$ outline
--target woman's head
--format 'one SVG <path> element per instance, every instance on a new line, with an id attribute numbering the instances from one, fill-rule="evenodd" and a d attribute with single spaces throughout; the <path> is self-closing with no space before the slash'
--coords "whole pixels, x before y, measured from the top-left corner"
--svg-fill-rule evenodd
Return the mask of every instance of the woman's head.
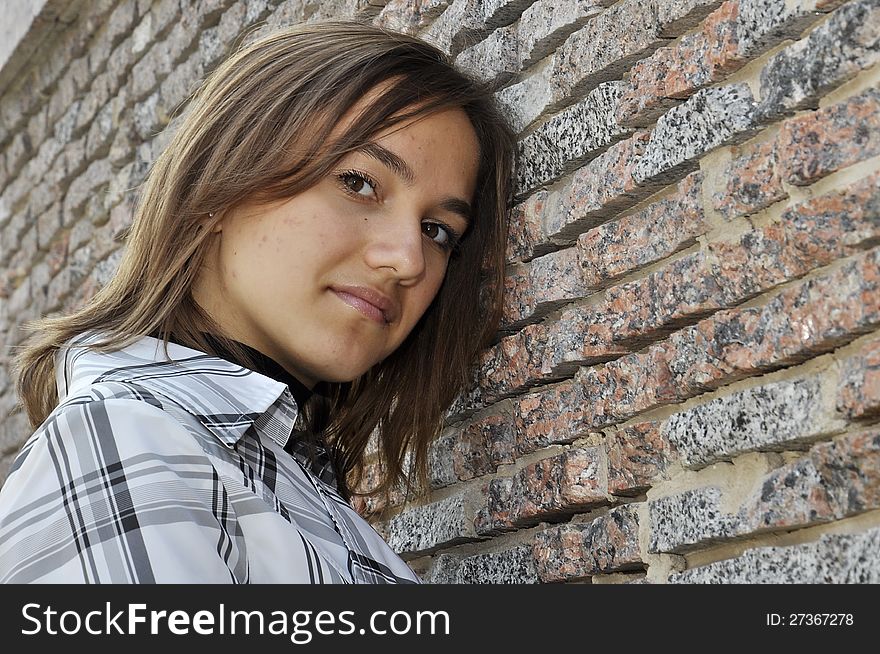
<path id="1" fill-rule="evenodd" d="M 402 468 L 406 449 L 414 453 L 418 478 L 424 482 L 426 450 L 477 352 L 494 331 L 499 314 L 513 137 L 492 104 L 490 92 L 456 70 L 439 50 L 415 38 L 356 23 L 330 22 L 294 27 L 265 36 L 241 48 L 208 77 L 146 179 L 118 272 L 88 305 L 69 316 L 36 321 L 31 328 L 45 333 L 43 340 L 21 356 L 20 392 L 33 423 L 39 424 L 52 407 L 35 397 L 30 369 L 41 370 L 38 359 L 80 331 L 97 327 L 115 336 L 105 349 L 113 349 L 154 331 L 207 352 L 212 348 L 201 332 L 245 342 L 276 358 L 305 382 L 331 382 L 305 413 L 335 451 L 337 467 L 357 478 L 370 434 L 378 429 L 380 457 L 391 484 L 406 476 Z M 233 343 L 224 343 L 247 362 L 249 356 Z M 447 252 L 445 234 L 458 242 Z"/>
<path id="2" fill-rule="evenodd" d="M 466 113 L 457 107 L 415 117 L 379 133 L 338 161 L 328 176 L 295 196 L 271 202 L 246 203 L 229 209 L 214 226 L 214 240 L 194 289 L 195 299 L 219 324 L 223 332 L 273 357 L 305 384 L 352 381 L 394 352 L 411 332 L 439 291 L 456 245 L 468 234 L 479 164 L 479 143 Z M 359 112 L 368 111 L 381 87 L 369 92 L 339 121 L 329 139 L 338 138 Z"/>

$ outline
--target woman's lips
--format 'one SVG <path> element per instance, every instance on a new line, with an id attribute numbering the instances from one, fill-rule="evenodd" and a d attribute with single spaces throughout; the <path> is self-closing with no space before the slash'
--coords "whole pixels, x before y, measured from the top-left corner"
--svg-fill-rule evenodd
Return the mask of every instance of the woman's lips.
<path id="1" fill-rule="evenodd" d="M 374 304 L 360 296 L 348 291 L 336 288 L 330 289 L 335 293 L 337 297 L 348 305 L 355 308 L 368 318 L 382 325 L 389 323 L 385 318 L 385 312 Z"/>

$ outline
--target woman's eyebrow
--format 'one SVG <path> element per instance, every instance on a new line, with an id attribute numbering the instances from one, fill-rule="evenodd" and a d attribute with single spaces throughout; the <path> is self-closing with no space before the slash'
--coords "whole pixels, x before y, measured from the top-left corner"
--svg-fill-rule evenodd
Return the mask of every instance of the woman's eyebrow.
<path id="1" fill-rule="evenodd" d="M 369 142 L 358 148 L 358 150 L 380 162 L 401 178 L 407 185 L 412 185 L 415 180 L 415 175 L 412 169 L 403 158 L 390 150 L 374 142 Z M 470 224 L 472 218 L 472 209 L 469 203 L 461 199 L 455 198 L 447 198 L 440 203 L 441 208 L 452 213 L 458 214 Z"/>
<path id="2" fill-rule="evenodd" d="M 411 167 L 398 155 L 384 147 L 373 142 L 369 142 L 358 148 L 358 150 L 374 158 L 383 164 L 400 177 L 409 185 L 413 184 L 415 179 L 415 175 Z"/>

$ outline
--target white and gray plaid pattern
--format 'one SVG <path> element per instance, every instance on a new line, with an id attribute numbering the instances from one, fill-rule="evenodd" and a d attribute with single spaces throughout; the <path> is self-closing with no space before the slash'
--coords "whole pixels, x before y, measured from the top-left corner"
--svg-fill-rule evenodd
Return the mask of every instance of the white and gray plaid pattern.
<path id="1" fill-rule="evenodd" d="M 304 447 L 294 447 L 294 457 L 283 450 L 299 412 L 285 384 L 220 358 L 170 342 L 168 361 L 158 340 L 148 336 L 114 353 L 97 353 L 84 347 L 95 335 L 85 334 L 58 352 L 56 374 L 61 402 L 22 447 L 0 492 L 0 583 L 419 583 L 419 578 L 338 493 L 330 459 L 322 449 L 314 461 L 307 458 Z"/>

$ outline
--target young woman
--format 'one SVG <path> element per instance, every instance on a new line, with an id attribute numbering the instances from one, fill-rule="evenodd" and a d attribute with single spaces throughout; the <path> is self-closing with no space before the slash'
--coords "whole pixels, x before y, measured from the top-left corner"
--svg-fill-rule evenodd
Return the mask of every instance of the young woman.
<path id="1" fill-rule="evenodd" d="M 422 492 L 427 486 L 427 450 L 478 351 L 495 332 L 499 311 L 514 138 L 493 106 L 490 93 L 453 68 L 441 51 L 417 39 L 361 24 L 336 22 L 293 27 L 247 44 L 211 74 L 189 105 L 187 115 L 147 177 L 117 273 L 85 307 L 69 315 L 33 321 L 31 340 L 16 358 L 17 391 L 34 429 L 0 490 L 0 582 L 418 582 L 418 577 L 352 508 L 372 436 L 384 476 L 371 491 L 383 494 L 402 486 Z"/>

